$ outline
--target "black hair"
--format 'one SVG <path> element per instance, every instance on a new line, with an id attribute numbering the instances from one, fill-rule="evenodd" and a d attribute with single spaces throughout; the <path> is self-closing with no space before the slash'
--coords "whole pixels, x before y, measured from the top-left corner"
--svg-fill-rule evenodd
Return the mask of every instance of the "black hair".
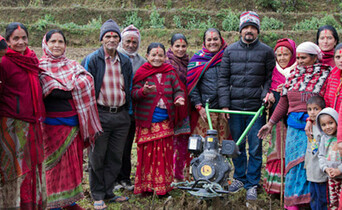
<path id="1" fill-rule="evenodd" d="M 339 43 L 339 38 L 338 34 L 336 30 L 333 26 L 329 25 L 326 25 L 322 26 L 318 29 L 316 37 L 316 44 L 319 45 L 319 39 L 320 33 L 324 30 L 329 30 L 331 31 L 333 36 L 336 41 L 336 43 Z"/>
<path id="2" fill-rule="evenodd" d="M 5 37 L 6 41 L 9 41 L 10 36 L 11 36 L 16 29 L 18 29 L 19 25 L 26 33 L 27 37 L 29 36 L 27 28 L 22 23 L 18 22 L 13 22 L 9 24 L 9 26 L 8 24 L 6 28 Z"/>
<path id="3" fill-rule="evenodd" d="M 5 39 L 1 39 L 3 40 L 0 40 L 0 50 L 8 49 L 6 48 L 8 47 L 6 42 Z"/>
<path id="4" fill-rule="evenodd" d="M 184 40 L 186 43 L 187 45 L 188 43 L 186 37 L 182 34 L 180 33 L 176 33 L 178 34 L 174 34 L 171 39 L 171 46 L 173 46 L 176 41 L 180 39 Z"/>
<path id="5" fill-rule="evenodd" d="M 46 33 L 46 42 L 48 42 L 51 38 L 53 34 L 58 33 L 61 35 L 62 35 L 63 39 L 64 39 L 64 43 L 66 44 L 66 40 L 65 36 L 61 30 L 55 29 L 54 29 L 50 30 L 50 31 Z"/>
<path id="6" fill-rule="evenodd" d="M 306 105 L 312 104 L 316 104 L 317 105 L 322 109 L 324 109 L 326 105 L 323 97 L 316 95 L 317 96 L 313 96 L 307 100 Z"/>
<path id="7" fill-rule="evenodd" d="M 156 42 L 152 42 L 148 47 L 147 49 L 147 53 L 148 55 L 153 48 L 158 48 L 159 47 L 163 49 L 165 55 L 165 53 L 166 53 L 164 45 L 160 43 Z"/>
<path id="8" fill-rule="evenodd" d="M 218 29 L 214 28 L 210 28 L 206 30 L 203 36 L 203 41 L 205 45 L 206 36 L 207 32 L 214 32 L 218 33 L 220 39 L 222 42 L 222 37 L 220 31 Z"/>
<path id="9" fill-rule="evenodd" d="M 337 51 L 342 49 L 342 43 L 338 44 L 335 48 L 334 53 L 335 55 Z"/>

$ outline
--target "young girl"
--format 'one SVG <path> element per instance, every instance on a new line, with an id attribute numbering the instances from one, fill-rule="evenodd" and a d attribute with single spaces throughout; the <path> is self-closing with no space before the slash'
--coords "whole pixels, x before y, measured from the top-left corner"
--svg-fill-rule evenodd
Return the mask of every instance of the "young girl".
<path id="1" fill-rule="evenodd" d="M 134 192 L 136 194 L 155 191 L 157 195 L 164 195 L 172 189 L 170 185 L 173 180 L 172 163 L 173 165 L 173 137 L 174 133 L 173 128 L 185 118 L 187 114 L 185 106 L 185 93 L 183 84 L 179 80 L 178 76 L 171 64 L 166 64 L 165 47 L 160 43 L 151 43 L 148 47 L 146 56 L 148 61 L 139 68 L 136 73 L 133 80 L 132 96 L 134 101 L 135 110 L 137 151 L 138 155 Z"/>
<path id="2" fill-rule="evenodd" d="M 337 131 L 338 113 L 332 108 L 329 107 L 324 109 L 318 114 L 317 119 L 317 123 L 318 127 L 322 134 L 321 141 L 319 147 L 319 152 L 318 156 L 319 160 L 319 166 L 323 172 L 325 172 L 328 176 L 329 203 L 329 209 L 339 209 L 339 196 L 341 191 L 342 185 L 342 180 L 341 182 L 342 174 L 342 167 L 341 156 L 335 145 L 337 144 L 337 137 L 336 139 Z"/>

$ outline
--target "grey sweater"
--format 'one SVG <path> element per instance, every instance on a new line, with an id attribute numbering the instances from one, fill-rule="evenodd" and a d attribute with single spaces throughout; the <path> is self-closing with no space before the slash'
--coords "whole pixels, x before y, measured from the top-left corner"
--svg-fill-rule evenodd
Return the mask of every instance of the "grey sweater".
<path id="1" fill-rule="evenodd" d="M 333 147 L 337 144 L 337 140 L 336 135 L 334 136 L 330 136 L 326 134 L 323 132 L 321 127 L 318 123 L 317 120 L 321 114 L 327 114 L 331 116 L 336 122 L 337 124 L 338 120 L 338 113 L 333 109 L 329 107 L 322 110 L 317 116 L 316 121 L 319 129 L 322 133 L 321 142 L 320 142 L 318 158 L 319 158 L 319 166 L 322 171 L 325 171 L 326 168 L 338 168 L 342 173 L 342 165 L 341 158 L 340 154 L 338 150 L 333 150 Z M 342 175 L 339 176 L 334 178 L 342 178 Z"/>
<path id="2" fill-rule="evenodd" d="M 316 123 L 316 125 L 313 125 L 313 137 L 312 139 L 308 138 L 307 145 L 307 150 L 305 156 L 305 166 L 306 170 L 307 180 L 311 182 L 320 183 L 326 182 L 328 178 L 327 174 L 323 172 L 320 168 L 321 167 L 317 167 L 319 164 L 318 151 L 321 139 L 322 134 L 319 130 Z"/>

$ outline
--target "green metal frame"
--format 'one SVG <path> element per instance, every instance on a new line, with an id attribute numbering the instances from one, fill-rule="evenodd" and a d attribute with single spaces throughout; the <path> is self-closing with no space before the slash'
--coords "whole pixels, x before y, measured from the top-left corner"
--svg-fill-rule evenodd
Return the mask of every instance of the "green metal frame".
<path id="1" fill-rule="evenodd" d="M 209 129 L 213 129 L 211 120 L 210 116 L 210 112 L 217 113 L 239 114 L 246 115 L 254 115 L 254 116 L 242 134 L 236 143 L 236 145 L 240 145 L 242 141 L 245 137 L 251 128 L 258 117 L 262 115 L 265 108 L 265 107 L 266 106 L 262 105 L 257 112 L 247 111 L 241 111 L 229 110 L 213 109 L 209 109 L 209 103 L 207 102 L 205 106 L 205 109 L 208 121 L 209 127 Z"/>

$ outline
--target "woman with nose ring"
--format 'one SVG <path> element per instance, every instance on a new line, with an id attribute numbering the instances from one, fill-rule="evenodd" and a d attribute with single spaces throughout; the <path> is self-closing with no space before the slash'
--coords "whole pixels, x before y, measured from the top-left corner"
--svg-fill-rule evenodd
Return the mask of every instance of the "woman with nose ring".
<path id="1" fill-rule="evenodd" d="M 75 203 L 83 197 L 82 179 L 83 175 L 83 149 L 94 143 L 96 137 L 102 130 L 97 109 L 95 95 L 93 77 L 77 62 L 69 59 L 65 57 L 66 44 L 66 40 L 62 31 L 58 30 L 50 30 L 44 37 L 42 43 L 44 54 L 40 61 L 40 67 L 45 70 L 40 76 L 40 80 L 43 88 L 44 103 L 46 108 L 46 118 L 43 125 L 43 131 L 45 158 L 48 205 L 48 209 L 83 209 Z"/>
<path id="2" fill-rule="evenodd" d="M 184 177 L 183 170 L 185 166 L 186 162 L 190 158 L 189 154 L 187 150 L 188 140 L 190 132 L 190 123 L 189 116 L 179 125 L 175 125 L 174 150 L 174 176 L 175 182 L 179 182 L 184 181 Z M 171 39 L 171 46 L 166 54 L 167 58 L 166 62 L 172 65 L 176 71 L 179 77 L 181 82 L 186 86 L 186 81 L 187 67 L 189 63 L 189 56 L 187 53 L 188 42 L 186 38 L 183 34 L 178 34 L 173 35 Z"/>
<path id="3" fill-rule="evenodd" d="M 285 152 L 284 150 L 286 134 L 286 116 L 282 120 L 273 127 L 269 141 L 269 148 L 267 154 L 267 160 L 265 170 L 264 182 L 263 186 L 266 191 L 270 194 L 281 194 L 281 182 L 280 182 L 282 174 L 284 174 L 284 167 L 282 168 L 281 161 L 285 162 L 284 157 Z M 276 60 L 276 65 L 273 71 L 272 76 L 272 81 L 270 91 L 269 100 L 272 104 L 272 108 L 271 106 L 269 115 L 271 116 L 275 109 L 279 101 L 281 91 L 286 80 L 289 76 L 291 71 L 296 68 L 296 45 L 294 41 L 290 39 L 279 39 L 274 49 Z"/>
<path id="4" fill-rule="evenodd" d="M 316 44 L 319 46 L 323 53 L 323 57 L 321 62 L 328 65 L 332 67 L 335 67 L 334 56 L 334 50 L 339 41 L 338 33 L 334 27 L 329 25 L 325 25 L 325 26 L 320 27 L 317 32 Z"/>
<path id="5" fill-rule="evenodd" d="M 315 44 L 311 42 L 304 42 L 297 47 L 296 52 L 297 66 L 291 73 L 283 87 L 281 96 L 279 102 L 272 115 L 268 123 L 259 130 L 258 137 L 264 139 L 271 131 L 274 125 L 278 123 L 283 117 L 287 115 L 287 129 L 285 151 L 285 179 L 284 200 L 285 208 L 293 210 L 298 209 L 302 206 L 310 204 L 310 184 L 307 178 L 304 166 L 304 160 L 307 149 L 307 137 L 304 130 L 308 116 L 306 106 L 307 100 L 313 96 L 317 95 L 324 96 L 327 84 L 326 81 L 331 70 L 331 66 L 319 63 L 322 58 L 322 53 L 319 47 Z"/>
<path id="6" fill-rule="evenodd" d="M 209 128 L 206 114 L 204 106 L 209 98 L 210 104 L 209 108 L 215 109 L 219 109 L 218 98 L 218 88 L 217 84 L 218 80 L 218 72 L 220 69 L 223 53 L 227 45 L 221 35 L 220 31 L 214 28 L 208 28 L 204 34 L 203 39 L 203 44 L 202 49 L 197 52 L 190 60 L 188 67 L 187 78 L 187 88 L 191 105 L 191 120 L 190 124 L 192 133 L 200 135 L 204 137 Z M 210 114 L 213 124 L 213 128 L 218 131 L 218 136 L 220 141 L 226 139 L 230 136 L 230 132 L 227 121 L 223 114 L 215 113 Z"/>

